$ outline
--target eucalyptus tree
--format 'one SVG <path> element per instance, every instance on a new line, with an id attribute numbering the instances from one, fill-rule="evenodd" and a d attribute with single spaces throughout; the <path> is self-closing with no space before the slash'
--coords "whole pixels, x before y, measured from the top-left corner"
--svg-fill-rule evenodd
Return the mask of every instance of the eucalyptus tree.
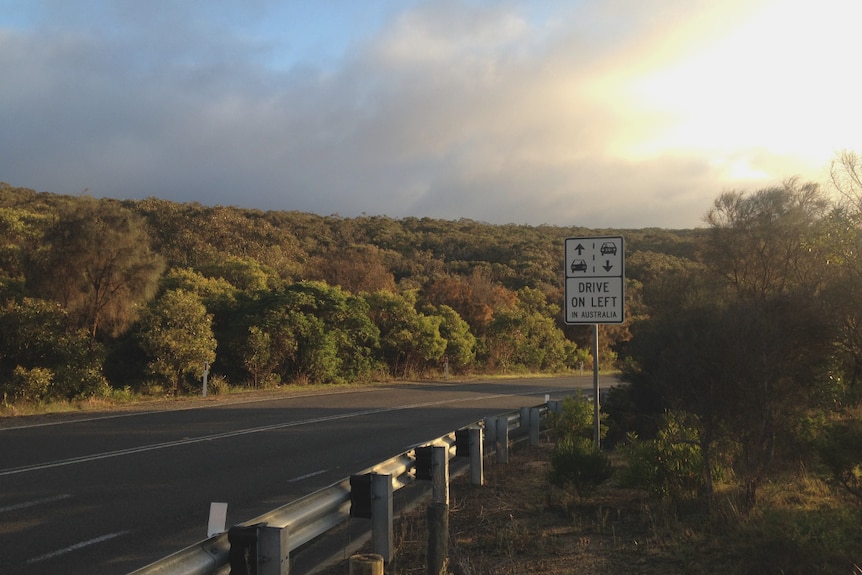
<path id="1" fill-rule="evenodd" d="M 816 185 L 789 180 L 785 185 L 752 193 L 728 192 L 720 195 L 705 219 L 709 225 L 704 238 L 702 266 L 671 267 L 659 298 L 654 290 L 645 288 L 644 294 L 652 299 L 649 315 L 632 327 L 634 336 L 626 349 L 632 358 L 626 373 L 635 398 L 658 412 L 669 407 L 696 414 L 701 424 L 700 440 L 708 480 L 715 445 L 728 442 L 736 446 L 731 454 L 737 477 L 742 481 L 750 506 L 756 502 L 757 489 L 770 470 L 776 456 L 788 447 L 797 418 L 812 406 L 828 377 L 835 332 L 821 301 L 828 285 L 822 240 L 831 206 Z"/>
<path id="2" fill-rule="evenodd" d="M 148 307 L 141 319 L 139 337 L 143 348 L 149 356 L 148 369 L 151 375 L 166 383 L 174 395 L 178 394 L 192 376 L 203 372 L 206 364 L 211 364 L 215 361 L 216 341 L 212 331 L 212 317 L 196 294 L 182 289 L 166 291 Z"/>
<path id="3" fill-rule="evenodd" d="M 10 298 L 0 308 L 0 395 L 14 400 L 37 401 L 47 399 L 70 399 L 104 395 L 108 390 L 108 385 L 102 371 L 104 351 L 101 345 L 91 340 L 85 331 L 70 329 L 68 313 L 56 302 L 24 297 L 19 301 Z"/>
<path id="4" fill-rule="evenodd" d="M 417 291 L 408 291 L 402 294 L 380 290 L 376 292 L 361 294 L 368 306 L 368 316 L 379 331 L 379 352 L 381 359 L 388 367 L 391 374 L 397 377 L 408 377 L 420 373 L 430 366 L 440 364 L 448 344 L 439 331 L 444 319 L 436 315 L 427 315 L 417 310 Z"/>
<path id="5" fill-rule="evenodd" d="M 121 333 L 135 320 L 137 310 L 155 295 L 158 280 L 164 268 L 162 258 L 150 249 L 150 241 L 143 219 L 114 201 L 79 198 L 59 213 L 55 222 L 44 235 L 42 248 L 31 254 L 26 284 L 35 295 L 56 300 L 69 312 L 76 326 L 87 330 L 94 339 L 103 330 L 112 336 Z"/>
<path id="6" fill-rule="evenodd" d="M 243 349 L 243 363 L 252 380 L 258 381 L 275 375 L 283 381 L 326 383 L 367 379 L 376 367 L 374 358 L 379 333 L 367 315 L 368 306 L 364 299 L 346 292 L 339 287 L 311 281 L 287 285 L 280 289 L 264 293 L 243 303 L 247 333 Z"/>
<path id="7" fill-rule="evenodd" d="M 558 305 L 548 303 L 545 295 L 539 289 L 523 288 L 517 292 L 517 299 L 514 305 L 502 307 L 495 311 L 488 327 L 485 339 L 489 362 L 492 366 L 508 370 L 513 368 L 539 371 L 546 370 L 551 371 L 574 366 L 576 345 L 568 340 L 557 324 L 557 318 L 561 316 L 561 311 Z"/>
<path id="8" fill-rule="evenodd" d="M 742 297 L 764 300 L 770 297 L 795 292 L 815 296 L 822 285 L 821 259 L 817 250 L 819 236 L 825 216 L 829 213 L 831 206 L 818 184 L 789 179 L 782 186 L 763 189 L 751 194 L 734 191 L 724 192 L 715 201 L 705 219 L 709 226 L 703 247 L 704 262 L 712 272 L 723 279 Z"/>

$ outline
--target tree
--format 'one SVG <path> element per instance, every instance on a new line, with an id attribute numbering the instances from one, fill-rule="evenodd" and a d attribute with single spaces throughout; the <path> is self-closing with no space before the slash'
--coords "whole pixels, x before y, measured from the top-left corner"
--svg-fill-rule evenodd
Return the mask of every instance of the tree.
<path id="1" fill-rule="evenodd" d="M 514 305 L 516 298 L 516 294 L 493 281 L 488 272 L 477 268 L 473 270 L 469 276 L 444 276 L 432 283 L 425 291 L 424 296 L 427 300 L 436 305 L 444 304 L 453 308 L 470 326 L 472 333 L 479 337 L 483 336 L 496 310 L 508 306 Z"/>
<path id="2" fill-rule="evenodd" d="M 446 342 L 445 356 L 449 366 L 457 371 L 464 370 L 475 362 L 477 341 L 470 331 L 469 326 L 458 314 L 453 308 L 441 304 L 436 310 L 429 311 L 426 315 L 435 315 L 441 317 L 440 334 Z"/>
<path id="3" fill-rule="evenodd" d="M 380 354 L 394 376 L 405 377 L 419 373 L 431 364 L 436 364 L 441 360 L 446 349 L 446 342 L 440 334 L 442 318 L 419 313 L 416 308 L 417 296 L 415 291 L 399 294 L 381 291 L 362 295 L 369 307 L 369 317 L 379 330 L 380 336 Z"/>
<path id="4" fill-rule="evenodd" d="M 833 159 L 830 165 L 830 177 L 832 186 L 844 199 L 849 206 L 851 211 L 857 214 L 862 214 L 862 155 L 850 150 L 843 150 L 837 154 L 837 158 Z"/>
<path id="5" fill-rule="evenodd" d="M 566 339 L 562 331 L 557 327 L 556 320 L 561 314 L 560 308 L 553 304 L 548 304 L 545 295 L 537 289 L 524 288 L 518 292 L 518 298 L 515 305 L 498 309 L 494 314 L 485 338 L 490 362 L 504 369 L 519 368 L 539 371 L 559 369 L 571 366 L 574 362 L 576 345 Z"/>
<path id="6" fill-rule="evenodd" d="M 348 294 L 341 289 L 321 282 L 298 282 L 248 302 L 248 318 L 251 332 L 260 329 L 260 335 L 255 337 L 255 352 L 259 357 L 268 354 L 270 359 L 266 364 L 283 380 L 299 380 L 323 383 L 342 381 L 354 381 L 368 377 L 374 368 L 373 354 L 377 345 L 378 331 L 367 316 L 367 305 L 364 300 Z M 252 348 L 250 344 L 247 348 L 246 363 Z"/>
<path id="7" fill-rule="evenodd" d="M 317 278 L 325 281 L 331 285 L 337 285 L 349 292 L 356 294 L 381 290 L 394 291 L 395 287 L 394 277 L 385 262 L 383 252 L 376 247 L 371 245 L 356 246 L 335 248 L 316 258 L 307 267 Z"/>
<path id="8" fill-rule="evenodd" d="M 275 365 L 273 361 L 271 346 L 271 336 L 266 332 L 257 326 L 250 326 L 244 359 L 244 364 L 249 373 L 252 377 L 252 386 L 257 387 L 270 376 Z"/>
<path id="9" fill-rule="evenodd" d="M 750 195 L 739 192 L 725 192 L 718 197 L 705 218 L 710 227 L 704 247 L 704 260 L 710 270 L 726 280 L 733 289 L 743 297 L 762 299 L 803 289 L 812 296 L 820 286 L 820 260 L 812 250 L 817 244 L 816 239 L 819 226 L 830 206 L 815 183 L 800 184 L 796 179 L 790 179 L 781 187 L 767 188 Z"/>
<path id="10" fill-rule="evenodd" d="M 148 308 L 142 319 L 140 336 L 143 347 L 150 356 L 148 368 L 152 375 L 167 382 L 174 395 L 178 394 L 185 378 L 193 374 L 201 373 L 207 363 L 212 364 L 215 360 L 216 341 L 211 328 L 212 318 L 197 295 L 183 290 L 172 290 L 166 292 Z"/>
<path id="11" fill-rule="evenodd" d="M 66 311 L 56 302 L 27 298 L 19 302 L 10 299 L 0 310 L 0 390 L 20 400 L 67 399 L 104 395 L 109 390 L 102 372 L 104 352 L 101 345 L 91 339 L 86 332 L 72 328 Z M 39 382 L 38 386 L 31 386 L 35 382 Z"/>
<path id="12" fill-rule="evenodd" d="M 57 300 L 68 310 L 76 325 L 87 329 L 94 339 L 102 329 L 113 335 L 120 333 L 134 320 L 137 308 L 153 296 L 164 266 L 160 257 L 150 251 L 148 235 L 142 219 L 113 201 L 85 198 L 77 201 L 60 214 L 54 225 L 49 228 L 44 238 L 44 248 L 33 254 L 27 282 L 37 295 Z"/>
<path id="13" fill-rule="evenodd" d="M 676 270 L 683 280 L 678 285 L 694 288 L 690 294 L 671 289 L 650 312 L 650 317 L 633 328 L 635 334 L 628 351 L 632 361 L 625 376 L 633 384 L 633 398 L 649 405 L 655 416 L 665 409 L 677 409 L 695 414 L 701 426 L 700 441 L 709 490 L 713 448 L 722 437 L 738 445 L 734 467 L 744 484 L 749 505 L 755 504 L 757 489 L 789 434 L 789 427 L 804 410 L 812 406 L 815 392 L 826 378 L 835 333 L 816 296 L 823 292 L 825 279 L 820 239 L 828 206 L 815 184 L 801 186 L 793 179 L 783 187 L 766 189 L 749 196 L 733 192 L 720 195 L 706 219 L 709 224 L 702 274 L 695 267 Z M 726 282 L 710 282 L 710 278 L 723 278 Z"/>

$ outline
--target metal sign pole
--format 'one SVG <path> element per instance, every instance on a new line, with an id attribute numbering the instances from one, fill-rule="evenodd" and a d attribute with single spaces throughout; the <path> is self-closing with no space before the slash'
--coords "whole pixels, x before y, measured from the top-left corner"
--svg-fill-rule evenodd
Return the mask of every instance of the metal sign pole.
<path id="1" fill-rule="evenodd" d="M 598 337 L 598 324 L 593 324 L 593 350 L 594 367 L 593 371 L 594 417 L 594 441 L 596 448 L 601 448 L 600 423 L 600 398 L 599 375 Z"/>

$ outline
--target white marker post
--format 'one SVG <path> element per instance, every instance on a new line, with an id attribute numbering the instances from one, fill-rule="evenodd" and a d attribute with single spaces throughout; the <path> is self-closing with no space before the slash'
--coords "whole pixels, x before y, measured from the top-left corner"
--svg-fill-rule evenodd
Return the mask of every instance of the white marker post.
<path id="1" fill-rule="evenodd" d="M 228 504 L 221 502 L 211 502 L 208 524 L 207 533 L 208 538 L 224 532 L 226 528 L 227 508 Z"/>
<path id="2" fill-rule="evenodd" d="M 202 390 L 202 396 L 207 398 L 207 386 L 209 370 L 210 365 L 209 362 L 205 362 L 202 377 L 203 381 Z"/>

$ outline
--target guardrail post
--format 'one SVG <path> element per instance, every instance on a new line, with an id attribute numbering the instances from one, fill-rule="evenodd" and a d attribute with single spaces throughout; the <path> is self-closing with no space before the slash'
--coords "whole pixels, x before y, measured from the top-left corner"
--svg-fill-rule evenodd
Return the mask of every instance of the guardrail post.
<path id="1" fill-rule="evenodd" d="M 432 494 L 433 502 L 427 509 L 428 532 L 428 550 L 427 555 L 428 573 L 436 575 L 445 573 L 444 567 L 448 554 L 449 484 L 448 448 L 439 446 L 430 447 L 432 458 Z"/>
<path id="2" fill-rule="evenodd" d="M 509 462 L 508 449 L 509 432 L 508 429 L 508 418 L 505 416 L 501 416 L 496 418 L 496 438 L 495 442 L 496 452 L 496 458 L 498 463 L 506 464 Z"/>
<path id="3" fill-rule="evenodd" d="M 536 407 L 531 408 L 529 413 L 530 429 L 530 446 L 538 446 L 540 442 L 540 410 Z"/>
<path id="4" fill-rule="evenodd" d="M 289 575 L 289 559 L 288 528 L 271 527 L 263 523 L 248 526 L 240 525 L 232 527 L 228 533 L 228 539 L 230 543 L 229 560 L 232 575 Z"/>
<path id="5" fill-rule="evenodd" d="M 489 448 L 493 447 L 496 441 L 496 417 L 489 416 L 484 419 L 485 439 Z"/>
<path id="6" fill-rule="evenodd" d="M 259 536 L 258 551 L 260 568 L 258 572 L 259 575 L 289 575 L 289 527 L 279 528 L 266 526 L 261 529 Z"/>
<path id="7" fill-rule="evenodd" d="M 372 473 L 371 477 L 372 499 L 372 511 L 371 515 L 373 552 L 382 556 L 385 562 L 389 563 L 392 559 L 393 519 L 393 492 L 391 475 Z"/>
<path id="8" fill-rule="evenodd" d="M 478 427 L 468 429 L 470 438 L 469 445 L 471 480 L 471 484 L 480 486 L 484 485 L 484 472 L 483 468 L 484 462 L 484 446 L 483 429 Z"/>
<path id="9" fill-rule="evenodd" d="M 520 407 L 519 410 L 519 425 L 518 427 L 519 433 L 527 434 L 529 430 L 530 418 L 530 407 Z"/>

